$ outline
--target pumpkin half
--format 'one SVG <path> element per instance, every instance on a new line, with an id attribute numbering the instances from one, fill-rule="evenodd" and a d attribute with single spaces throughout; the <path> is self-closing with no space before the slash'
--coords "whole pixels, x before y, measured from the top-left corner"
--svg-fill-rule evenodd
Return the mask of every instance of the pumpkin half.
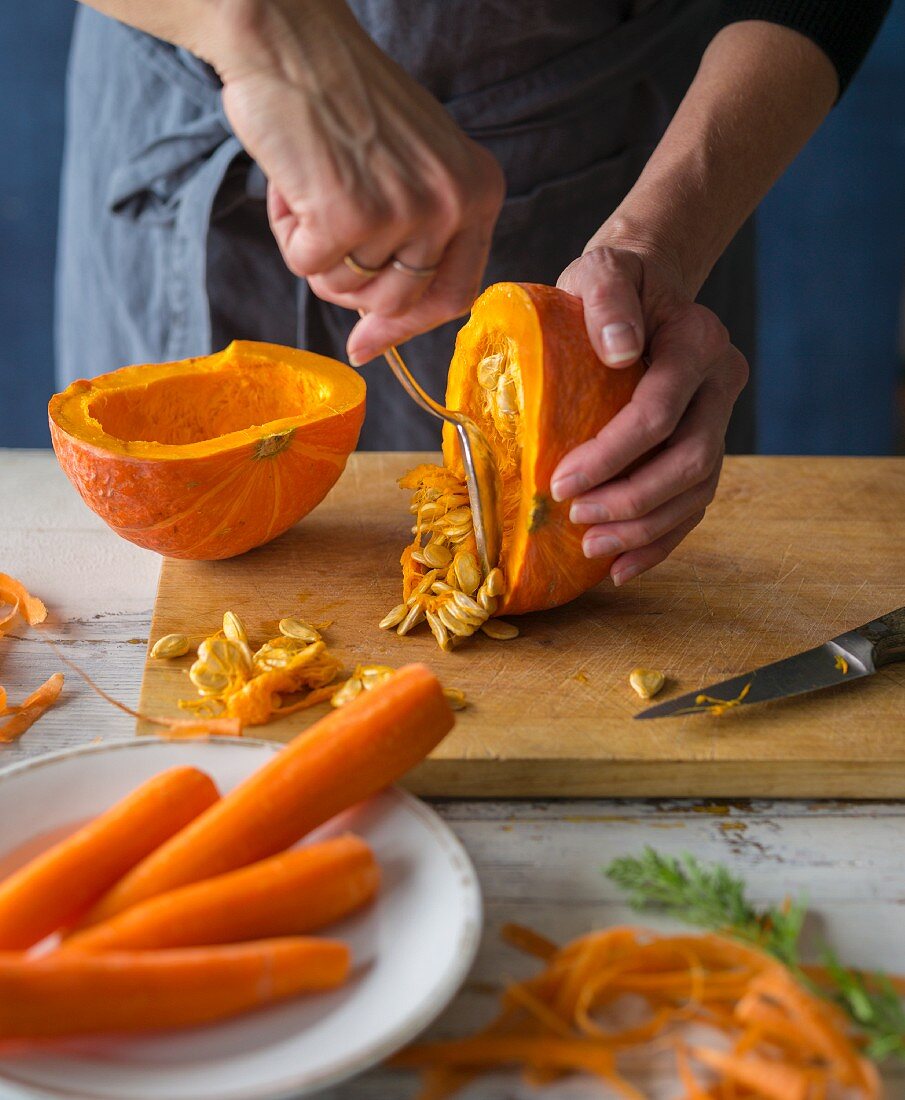
<path id="1" fill-rule="evenodd" d="M 605 578 L 613 559 L 586 559 L 581 548 L 585 528 L 569 521 L 569 502 L 555 503 L 550 492 L 551 477 L 561 459 L 577 445 L 593 437 L 629 400 L 644 368 L 640 363 L 625 369 L 611 369 L 602 364 L 588 339 L 581 300 L 565 292 L 545 285 L 502 283 L 490 287 L 475 301 L 470 318 L 459 333 L 448 377 L 446 406 L 467 412 L 484 432 L 497 459 L 502 480 L 503 528 L 499 573 L 484 579 L 479 574 L 462 462 L 454 430 L 444 426 L 442 467 L 421 465 L 400 480 L 402 487 L 413 490 L 414 540 L 402 554 L 404 603 L 383 621 L 404 633 L 424 617 L 442 645 L 477 628 L 492 615 L 543 610 L 568 602 Z M 490 623 L 486 632 L 503 637 Z M 393 622 L 405 606 L 405 617 Z"/>
<path id="2" fill-rule="evenodd" d="M 351 367 L 313 353 L 259 342 L 236 341 L 217 354 L 170 363 L 130 366 L 87 380 L 76 381 L 49 402 L 51 438 L 60 465 L 90 507 L 119 534 L 134 543 L 169 556 L 194 559 L 218 559 L 234 556 L 271 540 L 313 509 L 336 482 L 357 442 L 365 411 L 365 383 Z"/>

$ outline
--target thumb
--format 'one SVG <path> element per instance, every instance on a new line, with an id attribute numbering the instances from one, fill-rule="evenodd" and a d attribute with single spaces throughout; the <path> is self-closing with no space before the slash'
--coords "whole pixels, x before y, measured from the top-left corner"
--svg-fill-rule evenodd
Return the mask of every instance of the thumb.
<path id="1" fill-rule="evenodd" d="M 636 362 L 643 353 L 645 340 L 643 315 L 639 293 L 640 277 L 640 262 L 637 280 L 633 276 L 625 259 L 615 254 L 609 249 L 604 248 L 588 253 L 581 262 L 582 269 L 575 292 L 583 299 L 585 320 L 589 338 L 598 356 L 607 366 L 615 368 L 626 367 Z"/>

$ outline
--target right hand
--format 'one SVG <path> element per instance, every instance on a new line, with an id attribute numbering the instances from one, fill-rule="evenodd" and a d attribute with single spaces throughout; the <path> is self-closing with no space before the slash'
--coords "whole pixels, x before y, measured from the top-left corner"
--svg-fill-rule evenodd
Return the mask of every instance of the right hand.
<path id="1" fill-rule="evenodd" d="M 238 138 L 268 178 L 268 209 L 271 227 L 289 270 L 306 279 L 319 298 L 367 314 L 353 329 L 346 350 L 356 365 L 411 337 L 467 312 L 477 296 L 504 190 L 503 174 L 494 158 L 459 129 L 439 103 L 376 46 L 340 0 L 235 0 L 225 59 L 213 59 L 223 81 L 223 106 Z M 415 268 L 438 267 L 433 277 L 417 277 L 392 268 L 393 257 Z M 343 261 L 350 253 L 361 266 L 382 269 L 373 279 L 356 274 Z"/>

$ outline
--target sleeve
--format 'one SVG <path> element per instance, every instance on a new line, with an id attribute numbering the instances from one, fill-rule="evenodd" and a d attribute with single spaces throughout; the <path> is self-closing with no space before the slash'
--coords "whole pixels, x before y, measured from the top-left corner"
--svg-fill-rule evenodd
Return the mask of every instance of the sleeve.
<path id="1" fill-rule="evenodd" d="M 762 20 L 789 27 L 809 38 L 827 54 L 837 71 L 841 96 L 867 54 L 891 5 L 891 0 L 723 0 L 720 24 L 724 26 L 734 22 L 749 20 Z"/>

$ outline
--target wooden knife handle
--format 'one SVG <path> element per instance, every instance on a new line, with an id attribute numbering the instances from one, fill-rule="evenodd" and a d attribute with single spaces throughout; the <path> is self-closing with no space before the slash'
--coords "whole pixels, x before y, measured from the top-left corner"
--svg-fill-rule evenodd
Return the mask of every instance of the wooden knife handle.
<path id="1" fill-rule="evenodd" d="M 905 607 L 892 611 L 865 625 L 860 631 L 873 645 L 874 662 L 877 667 L 905 659 Z"/>

